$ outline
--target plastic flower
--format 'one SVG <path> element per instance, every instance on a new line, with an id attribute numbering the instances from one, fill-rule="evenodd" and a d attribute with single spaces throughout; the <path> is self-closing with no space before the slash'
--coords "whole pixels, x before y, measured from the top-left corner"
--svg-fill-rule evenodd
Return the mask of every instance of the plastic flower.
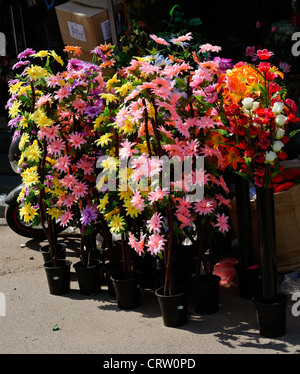
<path id="1" fill-rule="evenodd" d="M 110 231 L 113 233 L 119 234 L 120 232 L 124 231 L 126 224 L 124 217 L 120 216 L 120 214 L 115 214 L 109 223 L 108 226 L 110 227 Z"/>
<path id="2" fill-rule="evenodd" d="M 22 179 L 26 186 L 30 186 L 35 184 L 39 182 L 39 176 L 37 172 L 37 168 L 35 167 L 30 167 L 32 168 L 28 168 L 24 171 L 21 174 Z"/>
<path id="3" fill-rule="evenodd" d="M 97 207 L 94 205 L 88 205 L 81 210 L 81 215 L 80 222 L 84 225 L 89 225 L 96 221 L 97 220 L 98 214 Z"/>
<path id="4" fill-rule="evenodd" d="M 143 235 L 141 239 L 138 241 L 130 231 L 128 234 L 129 241 L 128 239 L 128 241 L 129 245 L 137 252 L 139 256 L 142 256 L 143 252 L 144 254 L 144 249 L 145 239 L 146 235 Z"/>
<path id="5" fill-rule="evenodd" d="M 88 186 L 85 182 L 83 182 L 79 181 L 70 187 L 76 198 L 83 198 L 87 192 Z"/>
<path id="6" fill-rule="evenodd" d="M 148 250 L 151 254 L 152 255 L 157 255 L 163 251 L 164 249 L 165 243 L 167 240 L 162 236 L 156 233 L 150 236 L 146 245 L 148 247 L 147 252 Z"/>
<path id="7" fill-rule="evenodd" d="M 29 202 L 25 202 L 24 207 L 23 207 L 19 210 L 20 216 L 25 222 L 31 222 L 37 214 L 37 209 L 34 208 Z"/>
<path id="8" fill-rule="evenodd" d="M 162 218 L 160 213 L 155 212 L 155 213 L 151 218 L 151 219 L 147 221 L 148 228 L 150 233 L 158 233 L 160 230 L 162 223 Z"/>
<path id="9" fill-rule="evenodd" d="M 69 136 L 69 141 L 74 148 L 76 149 L 80 149 L 82 145 L 82 144 L 86 143 L 86 139 L 85 139 L 83 134 L 81 133 L 75 132 Z"/>
<path id="10" fill-rule="evenodd" d="M 154 40 L 156 43 L 161 44 L 166 46 L 170 46 L 170 45 L 165 39 L 155 36 L 157 35 L 151 34 L 150 33 L 150 38 Z"/>
<path id="11" fill-rule="evenodd" d="M 51 219 L 56 219 L 60 217 L 63 213 L 64 212 L 60 209 L 56 207 L 51 207 L 53 208 L 48 208 L 47 210 L 48 214 L 53 218 Z"/>
<path id="12" fill-rule="evenodd" d="M 218 212 L 216 215 L 217 219 L 217 223 L 214 225 L 219 228 L 220 232 L 221 232 L 225 233 L 229 231 L 230 227 L 228 224 L 228 219 L 230 218 L 223 213 L 221 216 Z"/>
<path id="13" fill-rule="evenodd" d="M 257 54 L 258 57 L 262 60 L 268 60 L 272 55 L 273 57 L 274 53 L 270 51 L 266 50 L 268 49 L 264 49 L 262 50 L 258 50 L 256 54 Z"/>
<path id="14" fill-rule="evenodd" d="M 72 221 L 74 215 L 73 212 L 68 209 L 69 210 L 67 210 L 59 217 L 60 219 L 60 225 L 64 227 L 69 225 L 69 222 Z"/>
<path id="15" fill-rule="evenodd" d="M 31 161 L 38 162 L 42 155 L 42 151 L 39 146 L 37 140 L 34 140 L 32 144 L 33 145 L 28 146 L 24 152 L 24 154 L 28 161 L 33 162 Z"/>

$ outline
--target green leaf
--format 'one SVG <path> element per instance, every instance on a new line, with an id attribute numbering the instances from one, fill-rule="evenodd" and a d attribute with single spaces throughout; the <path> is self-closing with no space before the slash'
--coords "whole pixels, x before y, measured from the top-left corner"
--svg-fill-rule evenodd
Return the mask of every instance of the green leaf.
<path id="1" fill-rule="evenodd" d="M 176 8 L 181 6 L 178 5 L 180 4 L 176 4 L 170 11 L 170 13 L 169 13 L 172 18 L 173 16 L 173 14 Z"/>
<path id="2" fill-rule="evenodd" d="M 296 129 L 298 130 L 295 130 L 289 133 L 288 136 L 290 138 L 297 134 L 299 131 L 300 133 L 300 129 Z"/>

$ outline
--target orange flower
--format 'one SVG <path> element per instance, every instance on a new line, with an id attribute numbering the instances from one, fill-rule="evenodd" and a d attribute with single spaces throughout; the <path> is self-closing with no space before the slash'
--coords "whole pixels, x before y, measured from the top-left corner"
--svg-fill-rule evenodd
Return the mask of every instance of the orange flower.
<path id="1" fill-rule="evenodd" d="M 80 56 L 82 52 L 81 49 L 81 47 L 77 46 L 69 46 L 69 45 L 65 47 L 64 50 L 65 52 L 69 52 L 74 53 L 74 56 Z"/>
<path id="2" fill-rule="evenodd" d="M 114 60 L 110 60 L 110 61 L 103 62 L 100 66 L 100 68 L 111 67 L 113 66 L 115 62 Z"/>
<path id="3" fill-rule="evenodd" d="M 216 147 L 217 146 L 221 145 L 225 145 L 227 141 L 227 138 L 226 138 L 218 132 L 214 131 L 209 135 L 208 141 L 211 145 Z"/>
<path id="4" fill-rule="evenodd" d="M 115 47 L 111 45 L 111 43 L 106 44 L 106 41 L 105 44 L 100 45 L 99 48 L 105 55 L 110 56 L 111 56 L 111 53 L 114 48 Z"/>
<path id="5" fill-rule="evenodd" d="M 234 147 L 233 146 L 228 149 L 226 154 L 224 155 L 225 161 L 224 167 L 225 166 L 231 165 L 232 166 L 234 170 L 236 170 L 238 166 L 238 163 L 243 163 L 243 159 L 240 156 L 238 150 Z"/>
<path id="6" fill-rule="evenodd" d="M 249 96 L 254 93 L 258 95 L 260 94 L 258 87 L 258 84 L 263 84 L 263 78 L 259 75 L 255 69 L 248 65 L 243 63 L 237 66 L 230 71 L 228 71 L 226 77 L 223 82 L 224 86 L 224 93 L 226 100 L 232 101 L 233 103 L 237 103 L 246 96 Z"/>

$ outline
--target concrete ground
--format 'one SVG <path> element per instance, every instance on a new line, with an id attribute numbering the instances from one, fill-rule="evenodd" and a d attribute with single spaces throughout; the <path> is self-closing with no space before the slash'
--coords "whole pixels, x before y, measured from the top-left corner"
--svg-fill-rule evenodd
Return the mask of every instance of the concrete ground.
<path id="1" fill-rule="evenodd" d="M 180 328 L 164 327 L 156 296 L 151 290 L 142 289 L 142 304 L 137 309 L 125 311 L 118 308 L 115 298 L 108 294 L 107 288 L 104 284 L 101 291 L 97 296 L 84 296 L 80 294 L 75 272 L 72 266 L 71 283 L 71 290 L 68 294 L 57 296 L 49 294 L 42 256 L 38 251 L 40 243 L 36 240 L 25 238 L 13 233 L 1 217 L 0 232 L 0 290 L 2 298 L 2 315 L 3 313 L 3 302 L 5 298 L 5 315 L 0 316 L 0 354 L 91 354 L 104 355 L 127 354 L 149 354 L 153 355 L 170 354 L 187 354 L 191 355 L 210 354 L 248 354 L 300 353 L 300 318 L 292 315 L 292 307 L 295 301 L 289 301 L 287 309 L 287 321 L 286 334 L 279 338 L 270 339 L 262 337 L 259 333 L 253 301 L 239 298 L 238 291 L 235 283 L 220 289 L 220 311 L 212 315 L 196 315 L 191 304 L 188 323 Z M 67 256 L 73 264 L 77 261 L 76 252 L 70 249 L 75 238 L 70 234 L 62 234 L 68 243 Z M 57 325 L 58 330 L 53 330 L 53 325 Z"/>

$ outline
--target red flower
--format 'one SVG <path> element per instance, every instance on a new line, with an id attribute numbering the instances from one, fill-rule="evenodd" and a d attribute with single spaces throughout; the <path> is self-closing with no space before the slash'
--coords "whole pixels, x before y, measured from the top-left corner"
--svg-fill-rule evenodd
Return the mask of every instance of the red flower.
<path id="1" fill-rule="evenodd" d="M 286 183 L 278 185 L 273 187 L 274 193 L 276 193 L 288 190 L 289 189 L 294 186 L 294 183 L 290 182 L 286 182 Z"/>
<path id="2" fill-rule="evenodd" d="M 257 52 L 257 56 L 262 60 L 268 60 L 274 53 L 270 51 L 266 50 L 268 49 L 264 49 L 262 50 L 258 50 Z"/>

